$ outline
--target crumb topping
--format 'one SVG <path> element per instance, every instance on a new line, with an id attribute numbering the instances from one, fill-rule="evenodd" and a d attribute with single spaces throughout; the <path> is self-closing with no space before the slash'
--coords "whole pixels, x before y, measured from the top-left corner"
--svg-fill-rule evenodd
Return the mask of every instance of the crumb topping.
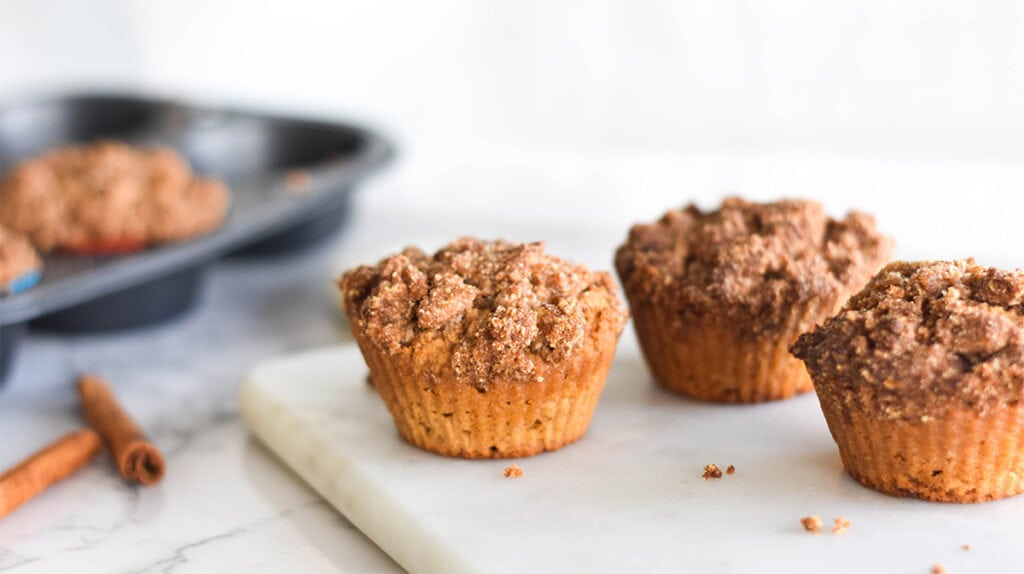
<path id="1" fill-rule="evenodd" d="M 729 197 L 718 210 L 704 212 L 692 204 L 680 210 L 669 211 L 656 223 L 633 226 L 626 243 L 616 253 L 616 266 L 628 293 L 641 295 L 678 316 L 720 316 L 724 324 L 735 323 L 735 319 L 744 318 L 743 329 L 748 329 L 751 316 L 758 317 L 753 326 L 756 331 L 777 328 L 784 322 L 794 304 L 861 285 L 888 260 L 892 242 L 876 231 L 873 217 L 853 211 L 840 221 L 826 217 L 820 204 L 803 200 L 786 200 L 763 205 Z"/>
<path id="2" fill-rule="evenodd" d="M 0 199 L 3 205 L 0 216 L 3 223 L 28 235 L 38 248 L 45 252 L 57 248 L 88 251 L 90 245 L 106 245 L 127 242 L 145 245 L 182 239 L 211 230 L 221 222 L 227 211 L 229 199 L 227 189 L 218 181 L 195 177 L 188 165 L 178 154 L 168 148 L 138 149 L 115 141 L 102 141 L 95 144 L 62 148 L 19 164 L 0 183 Z"/>
<path id="3" fill-rule="evenodd" d="M 345 273 L 339 282 L 345 307 L 354 324 L 369 340 L 389 354 L 406 353 L 418 346 L 442 346 L 449 353 L 456 378 L 482 388 L 495 376 L 525 381 L 535 379 L 535 360 L 557 362 L 576 354 L 588 339 L 611 330 L 617 338 L 628 316 L 618 296 L 611 276 L 546 254 L 542 243 L 517 244 L 501 241 L 487 242 L 465 237 L 429 256 L 417 248 L 408 248 L 371 266 L 361 266 Z"/>
<path id="4" fill-rule="evenodd" d="M 721 469 L 717 465 L 712 463 L 704 466 L 702 476 L 703 480 L 714 479 L 718 479 L 722 478 L 723 474 Z"/>
<path id="5" fill-rule="evenodd" d="M 800 519 L 801 524 L 805 530 L 814 534 L 817 535 L 821 532 L 822 526 L 822 519 L 818 516 L 814 515 L 812 516 L 807 516 Z"/>
<path id="6" fill-rule="evenodd" d="M 834 526 L 832 530 L 833 534 L 840 535 L 845 534 L 851 525 L 850 521 L 843 516 L 839 516 L 834 519 Z"/>
<path id="7" fill-rule="evenodd" d="M 734 474 L 736 469 L 735 469 L 734 465 L 729 464 L 725 472 L 728 476 Z"/>
<path id="8" fill-rule="evenodd" d="M 0 224 L 0 290 L 11 281 L 32 270 L 41 268 L 42 262 L 35 250 L 25 236 Z"/>
<path id="9" fill-rule="evenodd" d="M 510 465 L 503 470 L 504 477 L 509 478 L 518 478 L 524 476 L 524 471 L 516 465 Z"/>
<path id="10" fill-rule="evenodd" d="M 796 357 L 804 360 L 816 383 L 823 382 L 818 394 L 825 391 L 848 404 L 871 405 L 884 417 L 927 422 L 931 416 L 942 413 L 953 404 L 983 412 L 995 404 L 1011 404 L 1024 401 L 1024 270 L 1008 271 L 978 266 L 971 260 L 962 261 L 896 262 L 884 268 L 862 291 L 851 298 L 840 313 L 812 332 L 802 335 L 791 349 Z"/>

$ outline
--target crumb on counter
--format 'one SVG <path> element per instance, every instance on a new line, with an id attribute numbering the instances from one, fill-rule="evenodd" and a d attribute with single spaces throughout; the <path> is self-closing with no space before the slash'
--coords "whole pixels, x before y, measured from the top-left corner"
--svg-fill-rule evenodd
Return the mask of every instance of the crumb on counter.
<path id="1" fill-rule="evenodd" d="M 735 466 L 730 464 L 726 469 L 725 473 L 728 475 L 731 475 L 735 473 Z"/>
<path id="2" fill-rule="evenodd" d="M 851 524 L 849 520 L 842 516 L 839 516 L 834 519 L 834 526 L 832 530 L 833 533 L 839 535 L 845 534 L 849 528 Z"/>
<path id="3" fill-rule="evenodd" d="M 931 574 L 948 574 L 948 570 L 941 564 L 934 564 L 930 570 Z"/>
<path id="4" fill-rule="evenodd" d="M 718 479 L 722 478 L 723 474 L 721 469 L 716 465 L 712 463 L 704 466 L 702 476 L 703 480 L 708 480 L 709 478 Z"/>
<path id="5" fill-rule="evenodd" d="M 822 522 L 821 517 L 814 515 L 801 518 L 800 521 L 803 527 L 806 531 L 811 532 L 815 535 L 817 535 L 821 532 Z"/>
<path id="6" fill-rule="evenodd" d="M 966 543 L 962 545 L 961 548 L 964 551 L 969 551 L 973 548 L 972 547 L 970 544 L 966 544 Z"/>
<path id="7" fill-rule="evenodd" d="M 524 471 L 516 465 L 510 465 L 503 470 L 504 477 L 509 478 L 518 478 L 524 476 Z"/>

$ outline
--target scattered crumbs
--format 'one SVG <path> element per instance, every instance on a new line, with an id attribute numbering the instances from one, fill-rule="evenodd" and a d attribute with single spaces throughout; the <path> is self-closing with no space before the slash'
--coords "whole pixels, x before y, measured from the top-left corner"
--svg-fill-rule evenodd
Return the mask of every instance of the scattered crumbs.
<path id="1" fill-rule="evenodd" d="M 731 475 L 735 473 L 735 466 L 730 464 L 727 468 L 725 472 L 727 475 Z"/>
<path id="2" fill-rule="evenodd" d="M 970 544 L 963 544 L 960 548 L 964 551 L 970 551 L 972 548 Z"/>
<path id="3" fill-rule="evenodd" d="M 839 535 L 845 534 L 849 528 L 851 524 L 849 520 L 842 516 L 834 518 L 834 526 L 832 530 L 833 533 Z"/>
<path id="4" fill-rule="evenodd" d="M 718 479 L 722 478 L 723 474 L 720 468 L 716 465 L 712 463 L 704 466 L 702 478 L 707 481 L 710 478 Z"/>
<path id="5" fill-rule="evenodd" d="M 948 574 L 948 570 L 941 564 L 934 564 L 930 570 L 931 574 Z"/>
<path id="6" fill-rule="evenodd" d="M 285 186 L 287 191 L 298 194 L 304 193 L 308 190 L 310 182 L 310 175 L 304 170 L 299 169 L 289 170 L 285 177 Z"/>
<path id="7" fill-rule="evenodd" d="M 510 465 L 504 469 L 504 477 L 509 478 L 518 478 L 524 476 L 524 471 L 516 465 Z"/>
<path id="8" fill-rule="evenodd" d="M 811 532 L 816 536 L 820 533 L 822 525 L 822 521 L 820 517 L 815 515 L 816 516 L 807 516 L 800 519 L 801 524 L 806 531 Z"/>

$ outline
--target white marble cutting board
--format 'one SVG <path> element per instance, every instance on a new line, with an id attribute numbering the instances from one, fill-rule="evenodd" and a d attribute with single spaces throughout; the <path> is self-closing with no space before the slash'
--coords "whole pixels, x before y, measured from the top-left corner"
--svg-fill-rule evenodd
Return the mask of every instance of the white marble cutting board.
<path id="1" fill-rule="evenodd" d="M 405 568 L 414 572 L 852 572 L 926 573 L 938 563 L 952 572 L 1020 572 L 1024 563 L 1024 496 L 978 505 L 941 504 L 888 497 L 862 487 L 845 475 L 814 396 L 758 406 L 727 406 L 697 403 L 654 388 L 639 357 L 631 332 L 624 339 L 588 435 L 560 451 L 514 461 L 526 474 L 517 480 L 502 477 L 508 461 L 467 461 L 443 458 L 408 446 L 399 437 L 382 402 L 365 382 L 366 366 L 352 344 L 271 360 L 254 369 L 242 390 L 242 412 L 254 434 Z M 717 480 L 701 480 L 702 468 L 707 463 L 736 466 L 736 474 Z M 821 515 L 827 528 L 819 537 L 803 531 L 798 520 L 805 515 Z M 833 535 L 828 528 L 839 514 L 853 523 L 846 535 Z"/>

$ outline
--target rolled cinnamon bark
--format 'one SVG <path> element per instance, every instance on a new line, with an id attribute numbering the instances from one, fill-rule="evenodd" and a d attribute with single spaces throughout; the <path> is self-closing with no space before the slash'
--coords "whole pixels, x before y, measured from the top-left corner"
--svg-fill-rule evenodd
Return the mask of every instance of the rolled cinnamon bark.
<path id="1" fill-rule="evenodd" d="M 83 467 L 99 453 L 101 446 L 100 436 L 93 429 L 83 429 L 64 436 L 0 475 L 0 518 L 2 518 L 55 483 L 65 478 Z"/>
<path id="2" fill-rule="evenodd" d="M 121 407 L 109 386 L 99 377 L 91 375 L 82 375 L 78 382 L 78 389 L 84 414 L 90 426 L 99 433 L 110 452 L 123 477 L 128 480 L 138 481 L 144 485 L 154 485 L 162 479 L 166 467 L 164 459 L 160 451 L 145 435 L 139 426 Z"/>

